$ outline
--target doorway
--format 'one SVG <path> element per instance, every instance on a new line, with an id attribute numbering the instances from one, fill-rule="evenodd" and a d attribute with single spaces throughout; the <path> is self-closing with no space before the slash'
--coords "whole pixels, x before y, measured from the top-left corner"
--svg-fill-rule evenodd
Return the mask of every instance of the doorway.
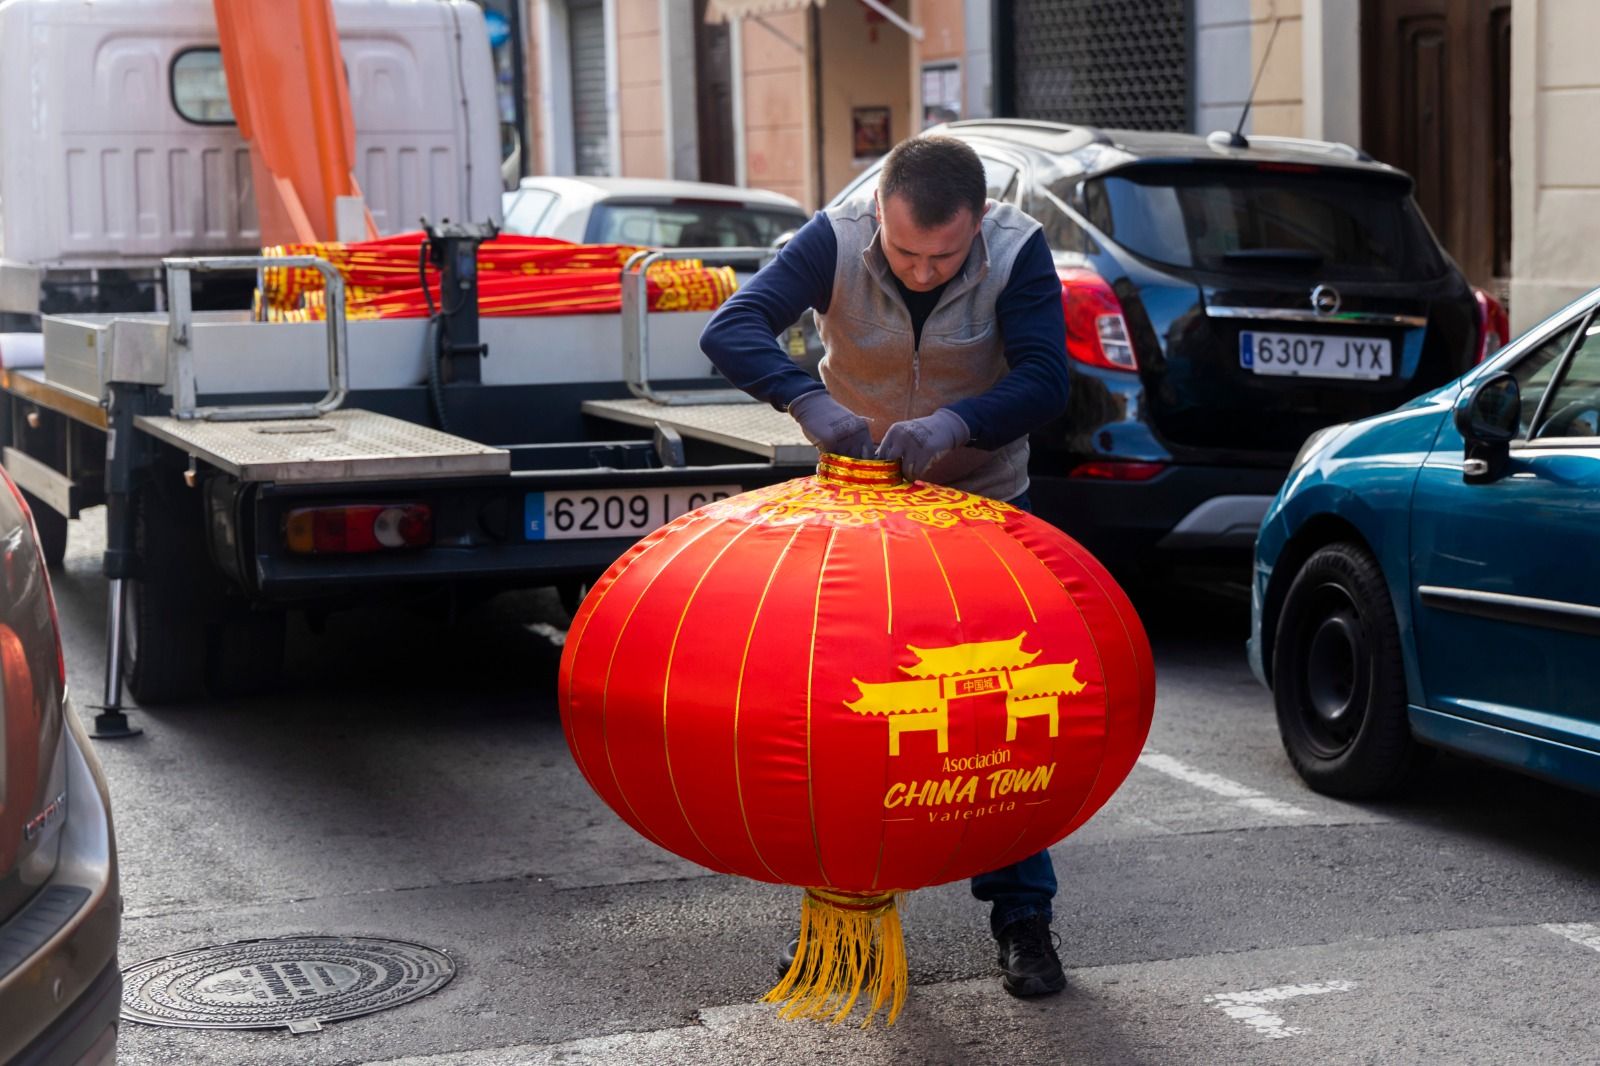
<path id="1" fill-rule="evenodd" d="M 1471 282 L 1507 300 L 1511 263 L 1510 42 L 1512 0 L 1363 0 L 1363 146 L 1374 156 L 1406 171 L 1416 180 L 1416 198 L 1438 236 Z"/>
<path id="2" fill-rule="evenodd" d="M 708 22 L 706 17 L 708 0 L 694 0 L 697 87 L 699 175 L 702 181 L 725 184 L 736 184 L 731 57 L 730 20 Z"/>
<path id="3" fill-rule="evenodd" d="M 575 174 L 587 176 L 610 176 L 610 117 L 607 105 L 607 84 L 605 20 L 602 0 L 568 0 L 570 62 L 575 166 Z"/>

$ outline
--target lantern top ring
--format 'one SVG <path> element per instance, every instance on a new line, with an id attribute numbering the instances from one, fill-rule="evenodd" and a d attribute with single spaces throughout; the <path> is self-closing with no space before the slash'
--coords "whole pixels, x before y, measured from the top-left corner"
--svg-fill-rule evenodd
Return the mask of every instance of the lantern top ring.
<path id="1" fill-rule="evenodd" d="M 830 453 L 822 453 L 817 470 L 819 481 L 829 485 L 875 488 L 893 488 L 909 484 L 902 473 L 900 460 L 857 459 Z"/>

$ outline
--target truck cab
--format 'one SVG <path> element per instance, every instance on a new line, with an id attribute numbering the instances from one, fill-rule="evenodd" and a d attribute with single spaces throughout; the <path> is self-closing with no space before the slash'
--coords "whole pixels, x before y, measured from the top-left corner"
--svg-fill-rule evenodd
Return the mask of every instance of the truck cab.
<path id="1" fill-rule="evenodd" d="M 212 0 L 0 0 L 0 332 L 37 329 L 40 313 L 159 310 L 162 305 L 160 261 L 169 256 L 256 254 L 262 246 L 249 154 L 231 110 Z M 493 67 L 482 10 L 471 2 L 397 3 L 387 0 L 333 0 L 355 128 L 355 175 L 381 235 L 415 229 L 418 218 L 499 219 L 501 197 L 500 150 Z M 243 306 L 251 279 L 232 275 L 204 280 L 195 292 L 196 308 Z"/>

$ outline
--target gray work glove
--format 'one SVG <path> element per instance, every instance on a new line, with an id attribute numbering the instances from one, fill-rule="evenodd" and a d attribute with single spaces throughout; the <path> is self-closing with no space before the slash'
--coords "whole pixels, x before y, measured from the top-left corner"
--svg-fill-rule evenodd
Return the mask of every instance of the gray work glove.
<path id="1" fill-rule="evenodd" d="M 942 408 L 927 416 L 893 424 L 884 436 L 875 457 L 886 460 L 900 459 L 903 473 L 910 479 L 920 479 L 940 458 L 970 441 L 970 430 L 964 420 L 950 408 Z"/>
<path id="2" fill-rule="evenodd" d="M 871 458 L 873 446 L 868 421 L 851 411 L 833 399 L 826 389 L 818 389 L 803 394 L 789 404 L 788 413 L 799 423 L 802 433 L 823 452 L 859 459 Z"/>

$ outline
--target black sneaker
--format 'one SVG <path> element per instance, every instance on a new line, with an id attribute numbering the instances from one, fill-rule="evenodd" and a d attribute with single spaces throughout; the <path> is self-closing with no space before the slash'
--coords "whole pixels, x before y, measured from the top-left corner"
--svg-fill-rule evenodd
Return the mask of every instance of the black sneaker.
<path id="1" fill-rule="evenodd" d="M 794 962 L 799 949 L 799 937 L 797 933 L 789 941 L 778 957 L 778 970 L 780 977 L 787 975 Z"/>
<path id="2" fill-rule="evenodd" d="M 1009 923 L 996 934 L 999 965 L 1003 973 L 1002 984 L 1007 992 L 1018 997 L 1030 997 L 1060 992 L 1066 987 L 1066 978 L 1055 947 L 1054 937 L 1048 919 L 1041 915 L 1035 915 Z"/>
<path id="3" fill-rule="evenodd" d="M 778 968 L 780 976 L 786 975 L 792 966 L 799 949 L 799 937 L 797 933 L 789 941 L 778 957 Z"/>

